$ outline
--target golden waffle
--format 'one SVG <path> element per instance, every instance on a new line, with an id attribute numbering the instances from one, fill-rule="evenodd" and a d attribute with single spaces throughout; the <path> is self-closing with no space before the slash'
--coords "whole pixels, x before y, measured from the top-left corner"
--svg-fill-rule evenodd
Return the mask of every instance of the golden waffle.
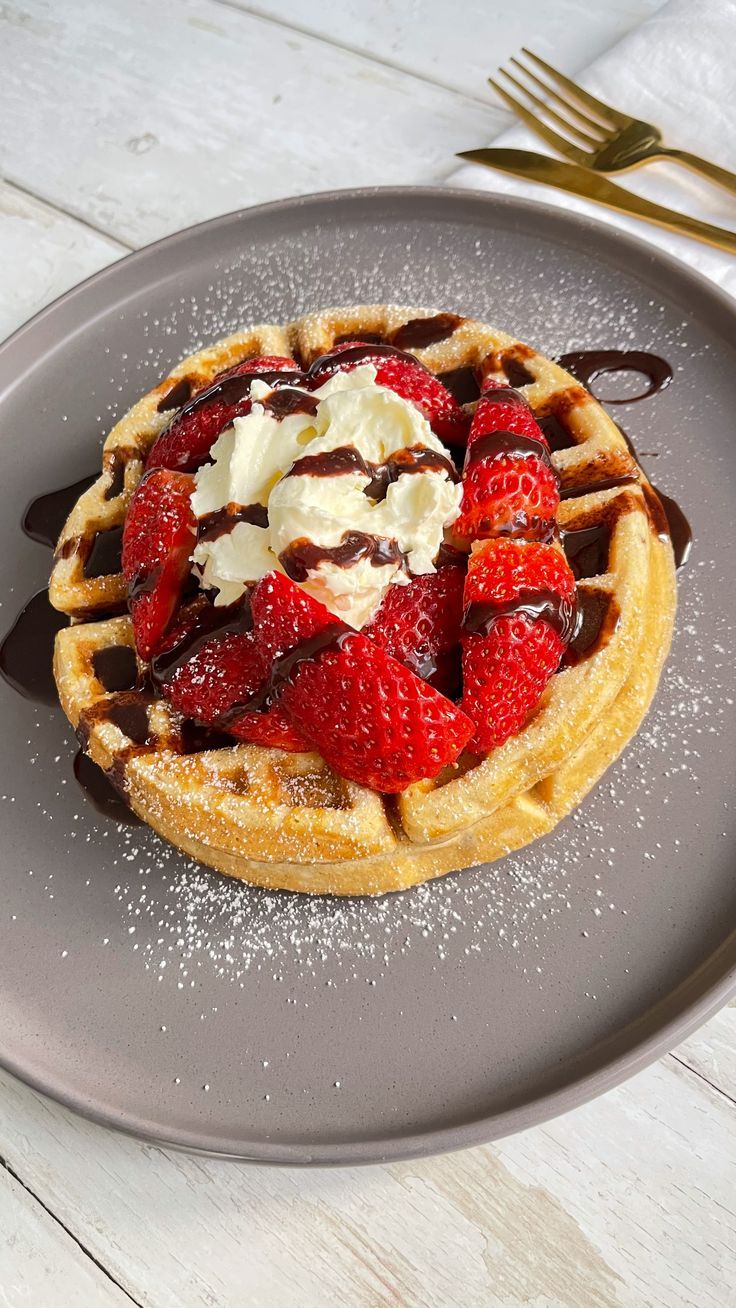
<path id="1" fill-rule="evenodd" d="M 263 326 L 235 335 L 184 360 L 116 425 L 104 444 L 102 476 L 80 498 L 61 533 L 50 584 L 51 602 L 73 619 L 57 636 L 54 668 L 62 706 L 93 760 L 108 773 L 140 816 L 169 841 L 218 870 L 257 884 L 315 893 L 374 894 L 403 888 L 449 871 L 498 858 L 549 831 L 578 804 L 635 733 L 653 697 L 669 647 L 676 604 L 673 554 L 661 505 L 621 434 L 598 402 L 564 370 L 509 335 L 476 321 L 419 309 L 363 306 L 312 314 L 286 327 Z M 465 755 L 441 776 L 388 798 L 338 777 L 317 754 L 294 754 L 250 744 L 201 749 L 165 701 L 135 687 L 117 690 L 104 665 L 134 643 L 131 622 L 124 612 L 127 591 L 114 556 L 130 497 L 141 475 L 146 454 L 177 408 L 227 366 L 256 355 L 293 354 L 304 366 L 343 339 L 385 340 L 413 353 L 462 397 L 473 368 L 519 389 L 550 436 L 562 494 L 557 524 L 572 546 L 586 546 L 578 594 L 585 618 L 568 666 L 553 677 L 525 728 L 483 760 Z"/>

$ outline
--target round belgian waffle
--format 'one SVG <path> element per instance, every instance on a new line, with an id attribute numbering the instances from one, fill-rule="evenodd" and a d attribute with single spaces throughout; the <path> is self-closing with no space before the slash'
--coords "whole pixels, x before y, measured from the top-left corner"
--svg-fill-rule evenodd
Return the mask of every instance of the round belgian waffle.
<path id="1" fill-rule="evenodd" d="M 671 639 L 676 602 L 673 554 L 661 505 L 621 434 L 598 402 L 564 370 L 507 334 L 473 320 L 418 309 L 365 306 L 322 311 L 284 327 L 265 325 L 237 334 L 184 360 L 116 424 L 104 444 L 101 476 L 79 499 L 61 533 L 50 583 L 51 602 L 72 620 L 57 636 L 54 670 L 62 706 L 90 756 L 125 794 L 132 808 L 155 830 L 191 855 L 221 871 L 263 885 L 315 893 L 376 894 L 405 887 L 459 868 L 496 859 L 546 833 L 580 802 L 636 731 L 652 699 Z M 126 511 L 151 445 L 181 404 L 222 370 L 249 356 L 292 354 L 305 365 L 345 338 L 387 341 L 413 353 L 471 407 L 474 403 L 473 368 L 519 388 L 549 436 L 562 493 L 557 525 L 577 552 L 578 596 L 584 619 L 566 666 L 554 676 L 525 728 L 484 759 L 466 756 L 444 774 L 388 798 L 337 776 L 317 754 L 294 754 L 250 744 L 198 749 L 196 736 L 163 699 L 137 687 L 125 583 L 115 559 Z"/>

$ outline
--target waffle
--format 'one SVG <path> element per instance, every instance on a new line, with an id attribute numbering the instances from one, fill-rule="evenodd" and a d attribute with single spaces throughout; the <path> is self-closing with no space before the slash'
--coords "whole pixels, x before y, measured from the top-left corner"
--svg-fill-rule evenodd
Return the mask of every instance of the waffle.
<path id="1" fill-rule="evenodd" d="M 221 871 L 256 884 L 313 893 L 379 894 L 503 856 L 550 831 L 590 790 L 636 731 L 653 697 L 670 644 L 676 603 L 674 561 L 662 506 L 616 426 L 589 392 L 557 365 L 507 334 L 473 320 L 411 308 L 365 306 L 320 312 L 283 327 L 261 325 L 187 357 L 116 425 L 104 444 L 101 476 L 79 499 L 61 533 L 50 583 L 50 600 L 72 620 L 57 636 L 54 670 L 62 706 L 91 758 L 106 771 L 140 818 L 186 853 Z M 148 450 L 181 404 L 225 368 L 250 355 L 292 354 L 305 366 L 343 339 L 385 340 L 413 353 L 473 408 L 472 368 L 519 388 L 550 438 L 562 492 L 557 526 L 582 548 L 578 597 L 583 613 L 582 630 L 524 729 L 483 759 L 465 755 L 436 779 L 416 784 L 396 797 L 384 796 L 337 776 L 317 754 L 293 753 L 235 742 L 212 748 L 146 687 L 142 667 L 136 683 L 132 631 L 117 551 L 128 502 L 140 477 Z"/>

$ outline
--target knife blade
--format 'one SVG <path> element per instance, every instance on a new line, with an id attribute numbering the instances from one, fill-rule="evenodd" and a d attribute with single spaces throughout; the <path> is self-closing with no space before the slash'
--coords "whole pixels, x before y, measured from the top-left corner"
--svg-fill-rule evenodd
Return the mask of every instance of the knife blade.
<path id="1" fill-rule="evenodd" d="M 460 152 L 458 157 L 492 168 L 524 180 L 538 182 L 594 201 L 619 212 L 635 216 L 736 254 L 736 233 L 663 206 L 613 183 L 604 176 L 585 167 L 535 152 L 522 150 L 486 147 Z"/>

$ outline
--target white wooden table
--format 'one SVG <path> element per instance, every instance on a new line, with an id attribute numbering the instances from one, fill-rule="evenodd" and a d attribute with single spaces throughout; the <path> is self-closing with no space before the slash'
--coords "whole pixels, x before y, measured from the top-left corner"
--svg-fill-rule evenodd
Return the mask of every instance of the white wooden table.
<path id="1" fill-rule="evenodd" d="M 276 1171 L 167 1154 L 87 1124 L 6 1076 L 0 1078 L 0 1305 L 143 1305 L 165 1308 L 322 1308 L 326 1305 L 441 1307 L 658 1305 L 724 1308 L 736 1304 L 736 1011 L 733 1005 L 670 1055 L 615 1092 L 553 1123 L 496 1145 L 428 1161 L 337 1172 Z M 610 0 L 604 7 L 577 0 L 515 0 L 514 4 L 420 0 L 399 6 L 379 0 L 121 0 L 9 0 L 0 6 L 0 337 L 76 281 L 135 247 L 209 216 L 276 196 L 349 185 L 441 181 L 453 168 L 453 151 L 491 138 L 507 121 L 484 87 L 486 73 L 524 42 L 572 73 L 659 5 L 659 0 Z"/>

